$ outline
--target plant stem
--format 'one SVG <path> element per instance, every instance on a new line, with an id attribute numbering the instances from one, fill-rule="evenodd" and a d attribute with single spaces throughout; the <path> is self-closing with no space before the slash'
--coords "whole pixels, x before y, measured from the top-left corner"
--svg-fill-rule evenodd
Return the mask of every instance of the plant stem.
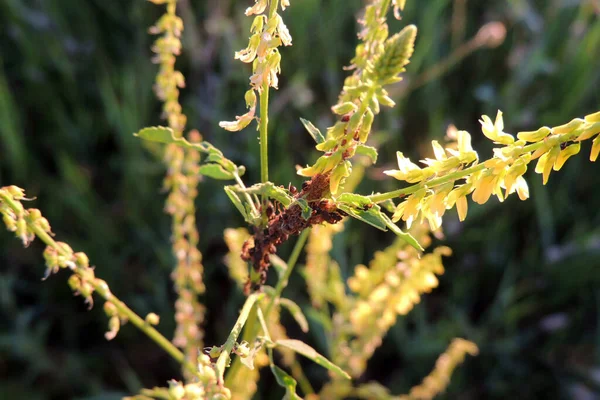
<path id="1" fill-rule="evenodd" d="M 261 172 L 261 182 L 266 182 L 269 180 L 268 167 L 268 116 L 269 94 L 269 85 L 267 81 L 262 85 L 262 90 L 259 95 L 260 99 L 260 122 L 259 126 L 260 148 Z M 268 19 L 273 18 L 278 8 L 279 0 L 272 0 L 269 7 Z"/>
<path id="2" fill-rule="evenodd" d="M 269 91 L 269 87 L 268 83 L 265 83 L 260 94 L 260 123 L 259 127 L 260 143 L 261 180 L 262 183 L 269 181 L 268 166 L 268 113 Z"/>
<path id="3" fill-rule="evenodd" d="M 236 343 L 237 339 L 243 328 L 255 302 L 256 302 L 260 294 L 254 293 L 247 298 L 238 318 L 224 345 L 221 353 L 216 362 L 215 367 L 217 374 L 218 382 L 222 384 L 225 369 L 228 363 L 230 354 Z"/>
<path id="4" fill-rule="evenodd" d="M 106 300 L 114 304 L 118 311 L 120 316 L 124 317 L 144 333 L 167 352 L 171 357 L 181 364 L 193 374 L 197 376 L 197 370 L 194 365 L 186 361 L 184 354 L 158 331 L 139 316 L 124 303 L 113 294 L 103 281 L 95 279 L 86 279 L 93 287 L 96 292 Z M 46 232 L 36 225 L 26 219 L 26 222 L 29 227 L 42 242 L 56 250 L 59 254 L 65 257 L 69 257 L 72 255 L 64 249 Z M 2 201 L 8 205 L 17 213 L 20 208 L 14 200 L 9 197 L 2 196 Z M 76 268 L 71 271 L 84 278 L 88 278 L 86 272 Z"/>
<path id="5" fill-rule="evenodd" d="M 260 216 L 260 214 L 257 209 L 254 203 L 254 202 L 248 193 L 244 193 L 245 198 L 246 196 L 246 201 L 250 204 L 252 211 L 253 212 L 255 216 Z M 234 177 L 239 186 L 243 189 L 246 189 L 246 187 L 236 170 L 236 172 L 234 173 Z"/>
<path id="6" fill-rule="evenodd" d="M 310 232 L 310 229 L 305 229 L 300 235 L 294 247 L 287 263 L 287 268 L 283 276 L 279 280 L 276 285 L 275 292 L 268 305 L 264 314 L 267 319 L 274 305 L 277 298 L 279 298 L 283 290 L 287 286 L 289 279 L 301 252 L 306 242 Z"/>
<path id="7" fill-rule="evenodd" d="M 448 183 L 486 169 L 485 162 L 481 163 L 462 170 L 456 171 L 440 177 L 416 184 L 400 189 L 389 192 L 366 196 L 372 201 L 377 203 L 411 194 L 416 192 L 420 189 L 426 187 L 434 187 Z M 546 141 L 551 137 L 547 137 L 545 140 L 522 147 L 520 154 L 513 155 L 514 158 L 523 154 L 533 152 L 546 145 Z M 567 134 L 559 135 L 556 144 L 560 144 L 572 140 L 575 135 Z"/>

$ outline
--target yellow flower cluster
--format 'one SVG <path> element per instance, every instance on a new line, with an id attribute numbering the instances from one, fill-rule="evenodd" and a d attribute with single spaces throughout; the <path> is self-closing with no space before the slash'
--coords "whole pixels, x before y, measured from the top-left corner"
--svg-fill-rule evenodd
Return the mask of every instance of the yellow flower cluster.
<path id="1" fill-rule="evenodd" d="M 235 58 L 245 63 L 252 63 L 252 74 L 250 78 L 251 89 L 246 92 L 245 99 L 248 112 L 241 116 L 236 116 L 236 121 L 220 121 L 219 126 L 229 131 L 240 131 L 255 119 L 257 95 L 270 87 L 277 89 L 278 85 L 278 75 L 281 71 L 281 55 L 278 49 L 281 45 L 288 46 L 292 45 L 292 38 L 282 18 L 277 12 L 279 2 L 283 11 L 289 4 L 289 0 L 270 0 L 270 7 L 267 13 L 268 0 L 255 0 L 254 6 L 248 8 L 245 13 L 248 16 L 255 15 L 251 28 L 251 36 L 247 47 L 235 53 Z"/>
<path id="2" fill-rule="evenodd" d="M 442 256 L 449 256 L 452 250 L 443 246 L 435 248 L 432 252 L 419 256 L 416 250 L 399 238 L 384 251 L 376 253 L 368 268 L 363 265 L 356 266 L 354 276 L 348 279 L 348 285 L 357 296 L 350 306 L 343 311 L 344 321 L 340 326 L 341 331 L 347 330 L 352 337 L 348 342 L 340 344 L 341 352 L 339 362 L 346 364 L 350 375 L 359 376 L 364 371 L 367 361 L 381 343 L 383 337 L 396 321 L 398 315 L 406 315 L 420 300 L 420 296 L 438 286 L 437 275 L 443 274 Z M 417 234 L 424 247 L 429 245 L 431 240 L 422 228 Z"/>
<path id="3" fill-rule="evenodd" d="M 316 149 L 325 153 L 311 166 L 297 170 L 298 174 L 307 177 L 330 172 L 330 192 L 336 195 L 343 181 L 351 174 L 351 164 L 349 160 L 367 141 L 375 115 L 380 112 L 380 105 L 391 107 L 395 105 L 383 86 L 402 80 L 397 76 L 403 71 L 413 52 L 417 30 L 414 25 L 407 26 L 400 32 L 389 38 L 386 20 L 390 1 L 376 0 L 367 6 L 364 18 L 359 21 L 364 27 L 358 35 L 363 41 L 356 47 L 356 54 L 352 61 L 352 66 L 355 70 L 354 74 L 346 78 L 343 89 L 336 105 L 332 107 L 333 113 L 340 116 L 340 120 L 327 130 L 326 140 L 316 146 Z M 402 6 L 398 2 L 395 6 Z"/>
<path id="4" fill-rule="evenodd" d="M 124 398 L 123 400 L 149 400 L 153 399 L 170 400 L 225 400 L 232 399 L 232 395 L 230 390 L 219 383 L 214 369 L 211 364 L 210 358 L 204 354 L 200 354 L 197 359 L 198 371 L 197 379 L 192 383 L 185 383 L 174 380 L 169 381 L 169 388 L 156 387 L 152 389 L 142 389 L 139 395 Z"/>
<path id="5" fill-rule="evenodd" d="M 523 177 L 530 162 L 537 159 L 535 171 L 543 175 L 543 184 L 547 183 L 551 170 L 557 171 L 561 169 L 566 160 L 580 151 L 581 142 L 594 137 L 590 159 L 595 162 L 600 150 L 600 112 L 588 115 L 583 119 L 575 119 L 567 124 L 551 128 L 543 127 L 534 132 L 517 132 L 517 139 L 504 131 L 504 123 L 500 110 L 494 122 L 485 114 L 480 121 L 483 134 L 495 143 L 503 146 L 494 149 L 494 156 L 480 164 L 477 154 L 471 147 L 471 137 L 467 131 L 450 131 L 453 141 L 448 147 L 443 148 L 437 141 L 433 141 L 433 152 L 436 159 L 426 159 L 422 161 L 425 167 L 419 167 L 398 151 L 398 169 L 384 172 L 395 178 L 415 185 L 383 195 L 371 195 L 372 201 L 381 201 L 388 198 L 408 196 L 397 207 L 393 216 L 393 221 L 404 220 L 409 228 L 414 221 L 428 221 L 433 230 L 439 228 L 445 211 L 456 206 L 461 222 L 466 218 L 468 208 L 467 197 L 470 193 L 475 203 L 484 204 L 494 194 L 501 202 L 510 194 L 516 192 L 522 201 L 529 197 L 528 185 Z"/>
<path id="6" fill-rule="evenodd" d="M 459 338 L 455 338 L 445 352 L 439 356 L 436 362 L 434 370 L 425 378 L 421 384 L 412 388 L 409 395 L 400 396 L 394 399 L 401 400 L 429 400 L 444 392 L 450 382 L 450 378 L 455 368 L 464 361 L 466 355 L 468 354 L 473 356 L 478 354 L 478 348 L 476 344 L 470 341 Z"/>
<path id="7" fill-rule="evenodd" d="M 196 226 L 194 201 L 197 195 L 197 187 L 200 180 L 199 168 L 200 154 L 197 150 L 181 148 L 175 144 L 168 144 L 163 158 L 168 169 L 163 185 L 169 192 L 164 209 L 172 216 L 173 242 L 173 250 L 177 263 L 172 275 L 178 297 L 175 305 L 177 325 L 173 341 L 175 345 L 185 350 L 188 361 L 192 362 L 197 354 L 197 349 L 202 347 L 203 332 L 200 327 L 204 319 L 204 306 L 198 301 L 197 296 L 204 292 L 202 256 L 197 248 L 199 236 Z M 181 18 L 176 15 L 176 0 L 150 0 L 154 4 L 166 4 L 166 12 L 150 30 L 150 33 L 160 35 L 152 49 L 157 55 L 154 61 L 160 65 L 154 88 L 157 97 L 164 102 L 163 113 L 176 137 L 182 137 L 186 122 L 186 117 L 179 102 L 179 88 L 185 87 L 185 81 L 181 72 L 175 69 L 176 56 L 180 54 L 183 25 Z M 191 131 L 190 140 L 194 142 L 202 141 L 198 131 Z"/>
<path id="8" fill-rule="evenodd" d="M 109 320 L 109 332 L 105 335 L 108 340 L 114 339 L 122 323 L 126 322 L 128 317 L 122 313 L 118 306 L 120 302 L 113 297 L 105 281 L 96 277 L 94 272 L 94 268 L 89 266 L 89 257 L 84 252 L 74 252 L 67 243 L 54 241 L 49 221 L 41 215 L 40 210 L 35 208 L 25 209 L 22 204 L 21 200 L 28 200 L 25 196 L 24 190 L 16 186 L 0 187 L 0 212 L 3 216 L 3 220 L 9 231 L 13 231 L 26 247 L 34 240 L 36 236 L 41 238 L 47 245 L 43 253 L 47 269 L 43 279 L 47 279 L 51 274 L 55 274 L 61 269 L 69 269 L 72 273 L 68 280 L 69 285 L 76 295 L 81 295 L 90 308 L 94 305 L 92 294 L 96 291 L 107 300 L 105 304 L 105 309 L 110 309 Z"/>

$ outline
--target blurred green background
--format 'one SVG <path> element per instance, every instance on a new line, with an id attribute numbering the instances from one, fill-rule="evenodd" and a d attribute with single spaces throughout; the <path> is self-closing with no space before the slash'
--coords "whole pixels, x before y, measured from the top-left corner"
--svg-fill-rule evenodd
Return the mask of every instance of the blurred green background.
<path id="1" fill-rule="evenodd" d="M 131 134 L 145 126 L 160 124 L 160 107 L 151 90 L 157 67 L 151 63 L 149 27 L 159 16 L 162 8 L 141 0 L 0 0 L 0 185 L 21 185 L 50 221 L 57 237 L 89 255 L 99 276 L 140 315 L 153 311 L 162 316 L 160 330 L 170 337 L 174 329 L 169 218 L 162 210 L 165 194 L 160 189 L 165 167 Z M 531 199 L 522 203 L 513 195 L 503 205 L 494 199 L 484 206 L 471 206 L 467 221 L 461 224 L 453 211 L 445 218 L 446 244 L 455 250 L 439 287 L 389 332 L 361 381 L 378 380 L 399 395 L 426 376 L 453 336 L 465 337 L 478 343 L 482 353 L 458 369 L 444 398 L 484 399 L 597 398 L 600 394 L 600 223 L 598 166 L 588 162 L 590 143 L 543 187 L 540 176 L 528 171 Z M 498 48 L 479 48 L 441 76 L 412 91 L 401 85 L 394 89 L 397 108 L 385 110 L 376 121 L 380 160 L 358 191 L 397 189 L 396 180 L 381 181 L 381 168 L 394 166 L 396 149 L 417 159 L 430 154 L 429 140 L 442 138 L 449 123 L 471 132 L 481 158 L 491 156 L 491 145 L 479 131 L 478 117 L 503 109 L 508 133 L 560 124 L 600 109 L 600 6 L 597 0 L 408 1 L 403 21 L 390 22 L 393 33 L 409 22 L 419 27 L 415 54 L 405 76 L 409 83 L 442 62 L 488 22 L 501 21 L 507 28 L 506 38 Z M 26 249 L 4 229 L 0 230 L 0 399 L 112 399 L 180 377 L 179 368 L 163 351 L 128 324 L 111 343 L 104 339 L 107 322 L 100 306 L 88 312 L 81 298 L 73 298 L 63 272 L 43 283 L 43 247 L 36 242 Z M 281 88 L 271 96 L 271 177 L 277 184 L 300 184 L 293 165 L 314 162 L 313 144 L 298 120 L 304 116 L 323 129 L 334 121 L 328 107 L 335 103 L 357 40 L 355 20 L 363 3 L 358 0 L 294 0 L 283 16 L 293 36 L 293 47 L 283 49 Z M 247 183 L 259 179 L 257 133 L 251 128 L 234 134 L 219 129 L 218 122 L 242 114 L 250 69 L 233 58 L 233 52 L 246 46 L 250 20 L 242 14 L 250 0 L 180 0 L 180 11 L 185 21 L 184 52 L 178 63 L 188 79 L 181 99 L 190 124 L 237 163 L 248 166 Z M 207 292 L 203 300 L 207 306 L 206 344 L 223 343 L 244 298 L 229 279 L 222 260 L 226 250 L 222 237 L 223 228 L 244 225 L 224 194 L 220 182 L 204 180 L 197 202 Z M 346 275 L 394 238 L 351 221 L 336 239 L 334 254 Z M 306 308 L 310 307 L 302 278 L 296 273 L 286 294 Z M 265 371 L 256 399 L 275 399 L 284 395 Z M 328 379 L 324 369 L 306 362 L 306 372 L 317 389 Z M 291 327 L 290 335 L 309 342 L 322 352 L 317 328 L 305 335 Z"/>

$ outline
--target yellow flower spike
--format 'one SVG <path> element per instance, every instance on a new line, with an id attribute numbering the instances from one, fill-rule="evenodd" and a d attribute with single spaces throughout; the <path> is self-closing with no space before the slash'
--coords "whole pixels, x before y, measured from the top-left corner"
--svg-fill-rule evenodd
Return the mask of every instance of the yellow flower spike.
<path id="1" fill-rule="evenodd" d="M 572 156 L 578 154 L 580 150 L 581 145 L 580 141 L 570 145 L 560 152 L 553 167 L 554 171 L 559 171 L 567 160 Z"/>
<path id="2" fill-rule="evenodd" d="M 590 114 L 585 116 L 585 120 L 590 123 L 600 122 L 600 111 L 597 112 L 592 114 Z"/>
<path id="3" fill-rule="evenodd" d="M 514 141 L 514 137 L 511 135 L 503 132 L 504 126 L 502 115 L 502 113 L 499 109 L 494 124 L 491 120 L 487 115 L 483 115 L 481 120 L 479 121 L 482 126 L 482 131 L 484 135 L 496 143 L 503 144 L 512 144 Z"/>
<path id="4" fill-rule="evenodd" d="M 584 120 L 580 118 L 576 118 L 569 122 L 570 123 L 565 124 L 555 127 L 552 128 L 553 133 L 556 134 L 565 134 L 570 133 L 579 128 L 585 123 L 585 120 Z"/>
<path id="5" fill-rule="evenodd" d="M 600 135 L 593 140 L 593 142 L 590 157 L 590 161 L 595 162 L 600 152 Z"/>
<path id="6" fill-rule="evenodd" d="M 519 132 L 517 135 L 518 139 L 523 140 L 529 142 L 537 142 L 542 140 L 551 133 L 551 128 L 545 126 L 535 131 Z"/>

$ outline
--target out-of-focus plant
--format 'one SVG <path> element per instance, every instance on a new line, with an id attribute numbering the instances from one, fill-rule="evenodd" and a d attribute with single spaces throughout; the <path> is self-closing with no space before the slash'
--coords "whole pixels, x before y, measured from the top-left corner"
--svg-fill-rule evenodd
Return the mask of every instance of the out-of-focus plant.
<path id="1" fill-rule="evenodd" d="M 247 187 L 241 179 L 245 171 L 193 130 L 184 138 L 186 119 L 179 101 L 179 89 L 184 87 L 184 76 L 174 67 L 181 48 L 182 19 L 176 15 L 177 0 L 149 0 L 166 7 L 166 12 L 149 32 L 160 35 L 153 48 L 159 68 L 155 88 L 169 126 L 144 128 L 135 135 L 142 139 L 167 144 L 164 155 L 167 172 L 164 185 L 169 192 L 165 209 L 173 218 L 173 252 L 177 261 L 172 277 L 177 295 L 175 336 L 171 342 L 153 328 L 160 320 L 153 312 L 142 319 L 112 293 L 105 282 L 96 277 L 85 253 L 76 253 L 65 243 L 54 241 L 49 223 L 37 209 L 23 207 L 24 191 L 14 185 L 0 188 L 0 209 L 5 225 L 27 246 L 36 236 L 45 243 L 46 277 L 62 268 L 70 270 L 69 286 L 91 306 L 93 291 L 101 295 L 109 321 L 108 340 L 116 336 L 122 324 L 130 321 L 184 366 L 185 382 L 171 380 L 168 387 L 142 390 L 137 399 L 250 399 L 256 390 L 260 368 L 268 365 L 277 383 L 285 389 L 285 399 L 298 399 L 297 385 L 307 398 L 337 399 L 352 396 L 369 399 L 429 399 L 444 391 L 455 367 L 469 354 L 478 354 L 476 343 L 456 338 L 439 358 L 432 373 L 406 395 L 396 397 L 378 383 L 354 384 L 398 316 L 409 313 L 422 296 L 435 288 L 444 269 L 442 257 L 452 254 L 446 245 L 425 252 L 432 244 L 431 234 L 440 238 L 444 212 L 455 207 L 462 222 L 467 216 L 468 196 L 481 205 L 494 195 L 501 201 L 515 191 L 523 201 L 530 196 L 524 175 L 532 161 L 546 185 L 552 170 L 559 171 L 568 159 L 579 152 L 583 141 L 592 140 L 590 160 L 595 162 L 600 152 L 600 111 L 564 124 L 511 135 L 504 131 L 503 115 L 499 110 L 494 122 L 485 114 L 480 121 L 483 135 L 496 145 L 493 156 L 483 162 L 471 145 L 471 136 L 467 131 L 450 130 L 445 147 L 436 140 L 432 143 L 434 158 L 425 158 L 420 166 L 397 152 L 398 169 L 384 172 L 407 185 L 389 192 L 364 195 L 353 193 L 365 167 L 351 165 L 355 155 L 377 162 L 377 149 L 367 144 L 381 106 L 394 107 L 388 88 L 399 82 L 413 51 L 418 29 L 413 24 L 390 36 L 387 21 L 390 10 L 399 20 L 404 0 L 374 0 L 367 5 L 360 19 L 360 40 L 337 103 L 331 109 L 338 119 L 324 134 L 308 120 L 301 120 L 322 154 L 313 165 L 298 169 L 298 174 L 307 178 L 299 189 L 270 182 L 268 173 L 269 89 L 277 89 L 281 65 L 281 46 L 292 46 L 292 38 L 281 14 L 291 3 L 287 0 L 255 0 L 245 13 L 253 18 L 248 46 L 235 54 L 235 58 L 252 65 L 251 85 L 244 98 L 248 111 L 233 121 L 219 124 L 228 131 L 240 131 L 256 120 L 260 143 L 260 182 Z M 226 260 L 231 276 L 247 296 L 236 322 L 223 344 L 203 348 L 202 324 L 205 310 L 197 297 L 205 291 L 194 202 L 201 176 L 233 182 L 224 190 L 250 228 L 225 229 L 225 240 L 230 250 Z M 392 230 L 398 237 L 391 246 L 375 254 L 369 266 L 358 265 L 345 283 L 331 252 L 334 238 L 348 216 L 384 231 Z M 304 342 L 289 338 L 280 321 L 282 313 L 289 313 L 304 332 L 310 326 L 298 305 L 282 294 L 306 243 L 307 257 L 304 272 L 311 302 L 325 329 L 331 361 Z M 477 47 L 497 45 L 504 38 L 504 26 L 490 24 L 437 68 L 416 81 L 415 86 L 440 74 Z M 317 394 L 296 358 L 298 354 L 329 370 L 331 379 Z M 299 236 L 287 262 L 276 256 L 278 247 L 293 236 Z M 269 267 L 273 265 L 278 277 L 275 287 L 265 286 Z M 395 224 L 402 219 L 408 229 L 404 230 Z"/>

